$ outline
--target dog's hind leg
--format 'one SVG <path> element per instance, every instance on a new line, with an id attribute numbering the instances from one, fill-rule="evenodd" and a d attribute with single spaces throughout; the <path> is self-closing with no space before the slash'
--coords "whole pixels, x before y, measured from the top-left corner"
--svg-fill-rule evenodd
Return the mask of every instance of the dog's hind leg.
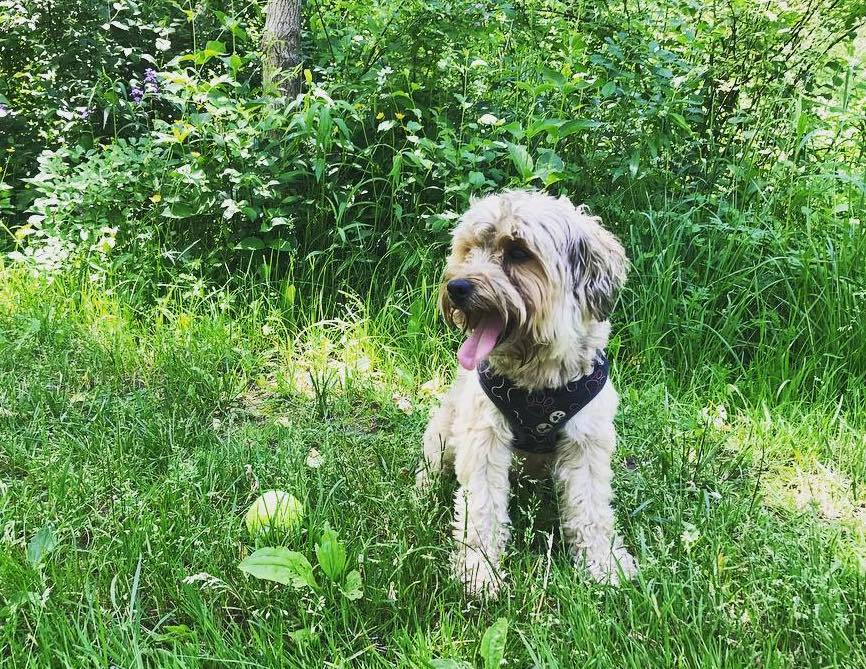
<path id="1" fill-rule="evenodd" d="M 438 475 L 446 468 L 453 469 L 454 451 L 451 441 L 455 409 L 453 396 L 456 390 L 452 389 L 443 399 L 442 403 L 431 415 L 423 436 L 423 458 L 416 473 L 416 485 L 422 489 L 427 487 L 431 477 Z"/>
<path id="2" fill-rule="evenodd" d="M 616 434 L 611 425 L 600 433 L 587 435 L 579 441 L 566 440 L 559 448 L 555 465 L 555 475 L 560 488 L 562 528 L 577 563 L 585 567 L 591 576 L 598 581 L 617 583 L 621 573 L 626 578 L 631 578 L 637 570 L 635 560 L 624 547 L 621 537 L 615 532 L 613 510 L 611 506 L 612 491 L 611 484 L 612 474 L 610 460 L 615 446 Z"/>

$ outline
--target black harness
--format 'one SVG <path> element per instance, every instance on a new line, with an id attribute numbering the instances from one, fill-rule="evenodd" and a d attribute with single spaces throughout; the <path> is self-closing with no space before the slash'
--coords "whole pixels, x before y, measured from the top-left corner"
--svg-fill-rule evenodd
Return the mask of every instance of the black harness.
<path id="1" fill-rule="evenodd" d="M 567 422 L 583 409 L 602 390 L 608 379 L 609 363 L 603 352 L 598 351 L 593 370 L 590 374 L 569 382 L 564 387 L 529 391 L 519 388 L 510 380 L 493 372 L 487 359 L 482 362 L 477 367 L 480 384 L 485 393 L 507 420 L 514 433 L 512 447 L 526 452 L 542 454 L 555 451 L 557 444 L 557 435 Z"/>

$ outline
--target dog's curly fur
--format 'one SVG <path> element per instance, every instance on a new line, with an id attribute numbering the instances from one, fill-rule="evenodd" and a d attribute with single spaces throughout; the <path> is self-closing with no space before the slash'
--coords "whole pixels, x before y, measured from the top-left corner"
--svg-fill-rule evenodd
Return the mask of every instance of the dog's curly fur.
<path id="1" fill-rule="evenodd" d="M 595 352 L 606 347 L 610 330 L 608 317 L 627 275 L 628 263 L 622 244 L 582 207 L 574 207 L 569 200 L 532 192 L 512 191 L 473 202 L 453 233 L 452 249 L 443 277 L 440 305 L 447 321 L 469 330 L 491 314 L 504 323 L 503 335 L 489 356 L 492 369 L 528 391 L 560 386 L 591 371 Z M 502 582 L 499 562 L 509 535 L 509 473 L 513 458 L 535 467 L 551 465 L 561 493 L 562 529 L 576 561 L 596 580 L 617 582 L 620 575 L 633 576 L 637 566 L 614 529 L 610 460 L 617 440 L 613 422 L 619 398 L 611 382 L 577 415 L 564 426 L 554 455 L 514 458 L 510 425 L 481 389 L 476 372 L 463 370 L 431 417 L 423 438 L 424 459 L 416 477 L 422 490 L 432 476 L 446 467 L 454 469 L 459 483 L 454 509 L 454 570 L 469 594 L 495 596 Z M 453 279 L 466 279 L 473 287 L 470 301 L 456 305 L 445 287 Z M 514 245 L 520 246 L 519 261 L 512 261 Z"/>

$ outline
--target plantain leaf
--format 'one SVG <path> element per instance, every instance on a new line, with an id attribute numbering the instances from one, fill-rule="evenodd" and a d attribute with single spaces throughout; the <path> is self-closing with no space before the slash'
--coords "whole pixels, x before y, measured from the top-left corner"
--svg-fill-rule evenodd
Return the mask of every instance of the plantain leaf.
<path id="1" fill-rule="evenodd" d="M 503 660 L 508 629 L 508 620 L 505 618 L 499 618 L 496 622 L 487 629 L 482 639 L 481 644 L 480 653 L 484 661 L 484 669 L 499 669 L 500 665 Z"/>
<path id="2" fill-rule="evenodd" d="M 259 579 L 268 580 L 292 586 L 299 590 L 305 587 L 313 589 L 318 587 L 311 565 L 305 556 L 297 552 L 289 550 L 283 547 L 266 547 L 256 551 L 238 565 L 241 570 Z"/>
<path id="3" fill-rule="evenodd" d="M 319 564 L 323 571 L 332 581 L 337 582 L 340 578 L 345 570 L 347 562 L 346 550 L 340 541 L 337 532 L 326 525 L 319 542 L 315 549 L 316 554 Z"/>

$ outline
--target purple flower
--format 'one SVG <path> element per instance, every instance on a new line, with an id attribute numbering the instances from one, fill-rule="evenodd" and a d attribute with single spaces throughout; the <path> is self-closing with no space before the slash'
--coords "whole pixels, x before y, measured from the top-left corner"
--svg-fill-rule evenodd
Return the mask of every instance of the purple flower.
<path id="1" fill-rule="evenodd" d="M 89 108 L 80 108 L 79 111 L 80 118 L 84 119 L 85 120 L 89 119 L 93 111 L 93 109 Z"/>
<path id="2" fill-rule="evenodd" d="M 159 88 L 156 71 L 152 68 L 146 68 L 144 74 L 145 91 L 150 94 L 156 94 L 159 92 Z"/>
<path id="3" fill-rule="evenodd" d="M 0 103 L 0 117 L 6 116 L 9 113 L 7 108 L 4 104 Z"/>
<path id="4" fill-rule="evenodd" d="M 130 95 L 132 99 L 135 104 L 140 104 L 142 101 L 144 93 L 141 89 L 136 86 L 130 90 Z"/>

